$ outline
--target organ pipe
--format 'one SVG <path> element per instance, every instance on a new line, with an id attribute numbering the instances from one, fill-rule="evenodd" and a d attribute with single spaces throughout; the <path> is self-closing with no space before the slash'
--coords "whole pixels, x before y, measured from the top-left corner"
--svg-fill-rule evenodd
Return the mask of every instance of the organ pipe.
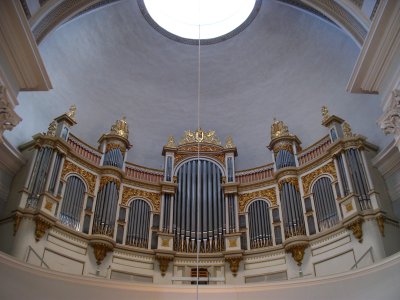
<path id="1" fill-rule="evenodd" d="M 221 185 L 222 174 L 218 167 L 212 162 L 205 160 L 193 160 L 183 164 L 179 169 L 177 173 L 178 181 L 178 188 L 174 203 L 173 230 L 175 237 L 175 250 L 180 251 L 195 252 L 198 246 L 202 252 L 221 250 L 224 243 L 223 238 L 225 231 L 226 212 Z"/>

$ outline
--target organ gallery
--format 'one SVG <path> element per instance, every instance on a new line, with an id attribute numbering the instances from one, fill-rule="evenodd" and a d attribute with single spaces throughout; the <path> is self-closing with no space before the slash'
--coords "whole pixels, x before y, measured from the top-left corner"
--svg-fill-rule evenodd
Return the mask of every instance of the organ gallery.
<path id="1" fill-rule="evenodd" d="M 198 128 L 186 130 L 181 137 L 166 137 L 166 144 L 159 147 L 165 162 L 163 169 L 153 169 L 126 161 L 127 151 L 135 151 L 135 129 L 129 128 L 125 118 L 116 121 L 99 139 L 97 145 L 89 145 L 72 133 L 80 115 L 75 106 L 71 106 L 70 110 L 51 121 L 47 132 L 34 135 L 32 140 L 19 148 L 28 161 L 14 181 L 7 209 L 8 216 L 1 224 L 2 235 L 8 240 L 9 253 L 21 260 L 53 269 L 76 274 L 151 283 L 191 284 L 198 274 L 203 284 L 236 284 L 291 279 L 305 276 L 316 277 L 333 271 L 344 272 L 361 265 L 367 265 L 397 251 L 398 224 L 388 211 L 389 199 L 383 186 L 379 184 L 382 179 L 372 166 L 370 160 L 377 150 L 365 137 L 353 132 L 349 123 L 322 107 L 321 125 L 327 133 L 313 144 L 302 146 L 300 138 L 281 120 L 272 119 L 264 128 L 270 126 L 271 136 L 265 151 L 270 152 L 274 162 L 247 170 L 237 170 L 235 160 L 240 153 L 234 143 L 234 135 L 221 139 L 214 130 Z"/>

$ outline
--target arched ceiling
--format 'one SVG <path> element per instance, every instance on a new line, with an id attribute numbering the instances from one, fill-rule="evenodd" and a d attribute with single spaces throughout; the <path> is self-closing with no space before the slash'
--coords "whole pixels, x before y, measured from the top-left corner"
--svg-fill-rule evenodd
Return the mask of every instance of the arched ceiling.
<path id="1" fill-rule="evenodd" d="M 129 161 L 151 167 L 162 168 L 161 150 L 170 134 L 179 140 L 184 130 L 197 128 L 197 59 L 198 50 L 195 46 L 178 43 L 165 37 L 152 28 L 143 17 L 135 0 L 122 0 L 82 15 L 63 25 L 44 39 L 39 48 L 54 88 L 51 92 L 20 93 L 20 105 L 16 111 L 23 119 L 22 123 L 6 136 L 15 145 L 25 142 L 35 133 L 46 131 L 51 120 L 65 111 L 74 103 L 78 106 L 77 119 L 78 123 L 73 130 L 74 134 L 95 146 L 98 138 L 110 129 L 112 123 L 124 113 L 131 130 L 130 140 L 133 146 L 128 155 Z M 274 117 L 285 121 L 291 131 L 303 141 L 303 146 L 307 146 L 326 134 L 325 128 L 321 126 L 320 110 L 322 105 L 328 105 L 332 114 L 336 114 L 349 121 L 355 132 L 368 136 L 372 142 L 383 146 L 387 141 L 375 124 L 380 112 L 377 96 L 372 95 L 354 95 L 345 92 L 345 87 L 360 49 L 352 40 L 337 27 L 314 16 L 276 1 L 266 0 L 252 23 L 238 35 L 226 41 L 201 47 L 201 87 L 200 124 L 203 129 L 214 129 L 223 141 L 227 135 L 232 135 L 239 152 L 237 166 L 240 170 L 271 162 L 271 155 L 265 147 L 270 138 L 270 126 Z"/>

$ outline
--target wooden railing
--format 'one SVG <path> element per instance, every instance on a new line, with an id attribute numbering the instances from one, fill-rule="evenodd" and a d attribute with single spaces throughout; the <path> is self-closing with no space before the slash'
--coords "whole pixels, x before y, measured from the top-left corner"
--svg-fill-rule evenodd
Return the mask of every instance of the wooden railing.
<path id="1" fill-rule="evenodd" d="M 257 181 L 265 180 L 269 178 L 273 177 L 274 171 L 273 164 L 269 164 L 258 168 L 240 171 L 235 174 L 236 178 L 236 181 L 241 184 L 249 183 Z"/>
<path id="2" fill-rule="evenodd" d="M 127 178 L 132 179 L 151 182 L 154 183 L 158 183 L 163 180 L 163 171 L 161 170 L 150 169 L 141 167 L 130 163 L 126 163 L 125 168 L 125 170 Z"/>
<path id="3" fill-rule="evenodd" d="M 81 157 L 86 159 L 93 163 L 93 164 L 98 165 L 100 164 L 101 157 L 101 153 L 92 147 L 86 144 L 71 134 L 70 134 L 68 138 L 68 143 L 76 154 Z"/>
<path id="4" fill-rule="evenodd" d="M 298 161 L 300 166 L 305 164 L 325 154 L 326 153 L 326 149 L 331 145 L 331 140 L 329 136 L 328 135 L 319 140 L 318 142 L 303 150 L 298 154 Z"/>

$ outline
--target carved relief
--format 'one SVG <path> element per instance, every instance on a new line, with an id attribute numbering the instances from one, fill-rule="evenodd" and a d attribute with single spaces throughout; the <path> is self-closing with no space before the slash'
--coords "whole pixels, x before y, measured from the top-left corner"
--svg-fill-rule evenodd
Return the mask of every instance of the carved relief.
<path id="1" fill-rule="evenodd" d="M 88 187 L 89 191 L 89 193 L 94 194 L 94 191 L 96 183 L 96 175 L 93 174 L 79 167 L 71 162 L 67 160 L 65 160 L 62 172 L 61 177 L 65 179 L 65 176 L 70 173 L 76 173 L 82 176 L 84 179 Z"/>
<path id="2" fill-rule="evenodd" d="M 360 243 L 362 243 L 363 239 L 363 233 L 362 226 L 363 220 L 361 219 L 359 219 L 354 222 L 346 226 L 347 229 L 352 231 L 353 234 L 355 238 L 357 238 Z"/>
<path id="3" fill-rule="evenodd" d="M 295 177 L 288 177 L 290 178 L 285 178 L 281 179 L 278 183 L 278 187 L 280 191 L 282 189 L 282 185 L 285 183 L 289 183 L 295 187 L 298 192 L 299 190 L 298 179 Z"/>
<path id="4" fill-rule="evenodd" d="M 283 121 L 279 121 L 274 118 L 274 121 L 272 125 L 271 126 L 271 139 L 272 139 L 285 136 L 291 136 L 293 135 L 289 133 L 288 127 Z"/>
<path id="5" fill-rule="evenodd" d="M 251 201 L 257 198 L 266 198 L 271 201 L 271 205 L 277 205 L 277 201 L 276 192 L 275 188 L 269 188 L 271 189 L 262 190 L 244 194 L 240 194 L 239 197 L 239 210 L 240 212 L 244 212 L 246 205 Z"/>
<path id="6" fill-rule="evenodd" d="M 135 197 L 144 198 L 150 200 L 153 205 L 154 210 L 158 212 L 160 211 L 160 194 L 146 191 L 133 188 L 125 187 L 123 189 L 122 199 L 122 203 L 123 205 L 127 205 L 127 203 L 131 198 Z"/>
<path id="7" fill-rule="evenodd" d="M 108 244 L 104 243 L 100 243 L 94 242 L 92 245 L 97 264 L 100 265 L 101 263 L 104 259 L 107 254 L 107 252 L 111 251 L 114 249 Z"/>
<path id="8" fill-rule="evenodd" d="M 48 136 L 54 136 L 52 137 L 56 136 L 57 122 L 58 121 L 53 120 L 49 125 L 48 130 L 46 134 Z"/>
<path id="9" fill-rule="evenodd" d="M 99 191 L 103 190 L 102 189 L 106 184 L 110 182 L 114 182 L 116 184 L 118 191 L 120 187 L 120 181 L 117 179 L 113 177 L 107 176 L 102 176 L 100 180 L 100 184 Z"/>
<path id="10" fill-rule="evenodd" d="M 180 146 L 181 145 L 189 143 L 208 143 L 217 145 L 221 145 L 220 141 L 216 135 L 214 130 L 210 131 L 205 131 L 200 128 L 193 132 L 189 130 L 185 131 L 183 136 L 180 142 Z"/>
<path id="11" fill-rule="evenodd" d="M 129 133 L 128 125 L 126 121 L 126 117 L 124 115 L 121 120 L 117 120 L 114 125 L 111 126 L 111 128 L 110 133 L 113 134 L 120 136 L 126 139 L 128 139 Z"/>
<path id="12" fill-rule="evenodd" d="M 118 144 L 112 143 L 110 143 L 106 145 L 106 152 L 110 152 L 108 151 L 115 149 L 120 149 L 123 154 L 124 154 L 126 150 L 125 146 Z"/>
<path id="13" fill-rule="evenodd" d="M 40 218 L 36 218 L 35 223 L 36 221 L 35 236 L 35 240 L 38 241 L 42 238 L 48 229 L 52 227 L 52 224 Z"/>
<path id="14" fill-rule="evenodd" d="M 207 154 L 203 155 L 214 159 L 215 159 L 221 163 L 223 166 L 225 163 L 225 156 L 222 152 L 221 154 Z M 175 163 L 176 165 L 181 161 L 185 159 L 190 157 L 194 157 L 193 154 L 176 154 L 175 157 Z"/>
<path id="15" fill-rule="evenodd" d="M 2 85 L 0 83 L 0 135 L 2 135 L 5 130 L 12 130 L 21 120 L 21 119 L 14 111 L 12 107 L 8 101 L 7 98 L 6 88 Z"/>
<path id="16" fill-rule="evenodd" d="M 311 185 L 316 178 L 322 174 L 330 174 L 336 181 L 337 176 L 336 175 L 336 170 L 333 162 L 329 162 L 329 163 L 318 169 L 302 177 L 303 190 L 305 194 L 309 194 Z"/>
<path id="17" fill-rule="evenodd" d="M 226 261 L 230 264 L 230 269 L 233 275 L 234 276 L 236 277 L 239 267 L 240 261 L 242 260 L 242 256 L 237 256 L 233 257 L 226 257 Z"/>
<path id="18" fill-rule="evenodd" d="M 380 118 L 379 123 L 381 128 L 384 132 L 386 134 L 391 134 L 400 135 L 400 90 L 396 89 L 392 91 L 392 92 L 388 107 L 385 111 L 382 117 Z"/>

